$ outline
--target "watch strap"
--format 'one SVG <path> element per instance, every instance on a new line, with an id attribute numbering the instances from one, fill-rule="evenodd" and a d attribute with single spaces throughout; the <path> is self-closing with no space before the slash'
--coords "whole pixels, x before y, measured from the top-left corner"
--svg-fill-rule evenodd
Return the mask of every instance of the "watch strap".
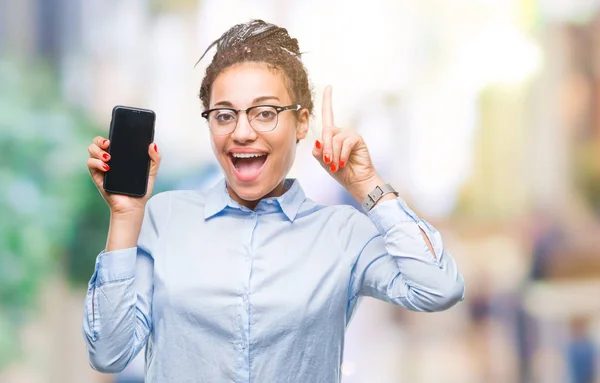
<path id="1" fill-rule="evenodd" d="M 378 185 L 367 195 L 362 204 L 363 209 L 367 212 L 371 210 L 382 197 L 388 194 L 392 193 L 398 195 L 395 189 L 389 184 L 385 184 L 383 185 Z"/>

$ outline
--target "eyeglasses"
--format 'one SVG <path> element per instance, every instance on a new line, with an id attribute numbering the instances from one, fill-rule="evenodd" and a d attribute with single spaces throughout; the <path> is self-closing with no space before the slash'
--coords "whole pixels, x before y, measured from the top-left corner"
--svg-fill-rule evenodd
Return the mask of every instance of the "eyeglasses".
<path id="1" fill-rule="evenodd" d="M 294 104 L 287 106 L 263 105 L 253 106 L 247 109 L 220 108 L 216 108 L 204 111 L 201 115 L 208 121 L 209 128 L 214 135 L 221 136 L 229 135 L 235 131 L 237 124 L 240 112 L 245 112 L 247 116 L 250 125 L 255 131 L 262 132 L 268 132 L 274 130 L 277 126 L 279 113 L 290 110 L 297 111 L 303 107 L 299 104 Z"/>

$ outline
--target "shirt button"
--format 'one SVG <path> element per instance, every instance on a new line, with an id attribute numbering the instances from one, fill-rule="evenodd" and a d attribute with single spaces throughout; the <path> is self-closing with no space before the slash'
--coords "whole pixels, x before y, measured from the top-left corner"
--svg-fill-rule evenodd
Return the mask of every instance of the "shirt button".
<path id="1" fill-rule="evenodd" d="M 240 343 L 240 347 L 243 351 L 243 349 L 246 349 L 247 345 L 246 343 L 242 342 Z"/>
<path id="2" fill-rule="evenodd" d="M 252 218 L 256 218 L 256 213 L 251 213 L 250 217 Z"/>
<path id="3" fill-rule="evenodd" d="M 247 294 L 243 294 L 242 297 L 243 301 L 247 301 L 248 300 L 248 296 Z"/>
<path id="4" fill-rule="evenodd" d="M 266 202 L 267 204 L 271 204 L 274 202 L 271 200 L 267 200 Z"/>

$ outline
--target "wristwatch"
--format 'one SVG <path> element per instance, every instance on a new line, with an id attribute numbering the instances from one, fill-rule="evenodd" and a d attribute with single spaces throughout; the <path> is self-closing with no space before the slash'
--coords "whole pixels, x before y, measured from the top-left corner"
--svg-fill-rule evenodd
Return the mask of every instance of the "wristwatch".
<path id="1" fill-rule="evenodd" d="M 367 212 L 371 210 L 382 197 L 388 194 L 392 193 L 398 196 L 398 192 L 389 184 L 385 184 L 383 185 L 378 185 L 367 195 L 362 204 L 363 209 Z"/>

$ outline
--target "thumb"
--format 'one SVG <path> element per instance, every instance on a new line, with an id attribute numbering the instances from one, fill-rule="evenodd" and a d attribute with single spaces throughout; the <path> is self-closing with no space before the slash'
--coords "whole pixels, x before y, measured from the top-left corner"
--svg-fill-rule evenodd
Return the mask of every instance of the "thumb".
<path id="1" fill-rule="evenodd" d="M 148 153 L 151 160 L 150 172 L 149 176 L 151 177 L 155 177 L 158 171 L 162 156 L 158 150 L 158 147 L 155 142 L 149 145 Z"/>

